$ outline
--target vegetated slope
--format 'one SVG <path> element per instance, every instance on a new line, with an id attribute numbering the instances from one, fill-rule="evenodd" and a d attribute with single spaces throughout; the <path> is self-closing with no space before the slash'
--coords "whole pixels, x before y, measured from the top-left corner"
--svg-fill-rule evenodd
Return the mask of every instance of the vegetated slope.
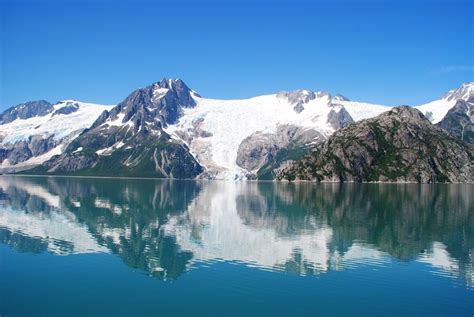
<path id="1" fill-rule="evenodd" d="M 293 165 L 282 170 L 277 179 L 296 180 L 339 181 L 411 182 L 473 182 L 473 155 L 467 145 L 430 123 L 419 110 L 410 107 L 402 106 L 397 107 L 374 118 L 363 120 L 340 130 L 335 133 L 324 143 Z"/>

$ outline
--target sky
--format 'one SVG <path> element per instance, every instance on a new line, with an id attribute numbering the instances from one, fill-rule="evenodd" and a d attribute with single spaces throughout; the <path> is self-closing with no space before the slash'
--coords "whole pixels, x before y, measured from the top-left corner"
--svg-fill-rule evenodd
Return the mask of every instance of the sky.
<path id="1" fill-rule="evenodd" d="M 224 1 L 80 1 L 0 0 L 0 111 L 25 101 L 45 99 L 51 102 L 67 99 L 106 104 L 117 104 L 135 89 L 147 86 L 163 78 L 180 78 L 190 87 L 205 97 L 235 99 L 301 88 L 342 94 L 352 100 L 393 105 L 407 104 L 414 105 L 433 100 L 464 82 L 474 81 L 474 1 L 442 0 L 289 1 Z"/>

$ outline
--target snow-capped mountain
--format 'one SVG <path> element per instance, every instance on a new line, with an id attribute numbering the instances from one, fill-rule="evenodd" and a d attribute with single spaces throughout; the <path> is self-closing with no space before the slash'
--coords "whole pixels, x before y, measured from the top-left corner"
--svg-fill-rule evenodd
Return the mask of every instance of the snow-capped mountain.
<path id="1" fill-rule="evenodd" d="M 420 105 L 415 107 L 419 110 L 434 124 L 440 122 L 446 115 L 451 108 L 453 108 L 458 100 L 462 100 L 470 103 L 474 103 L 474 82 L 462 84 L 459 88 L 452 90 L 445 94 L 441 99 L 435 100 L 426 104 Z"/>
<path id="2" fill-rule="evenodd" d="M 65 100 L 54 104 L 41 100 L 18 105 L 7 110 L 0 116 L 0 171 L 11 171 L 25 169 L 38 165 L 56 155 L 60 154 L 68 144 L 93 123 L 102 112 L 112 108 L 112 106 L 85 103 L 73 100 Z"/>
<path id="3" fill-rule="evenodd" d="M 249 170 L 239 164 L 239 148 L 244 141 L 258 133 L 248 154 L 252 156 L 255 148 L 262 146 L 267 138 L 283 134 L 282 128 L 289 127 L 296 131 L 292 136 L 318 135 L 318 139 L 323 140 L 341 126 L 338 115 L 352 122 L 351 118 L 345 112 L 342 106 L 333 102 L 330 95 L 326 93 L 317 93 L 307 90 L 292 91 L 246 99 L 238 100 L 221 100 L 211 99 L 194 96 L 195 106 L 184 110 L 178 122 L 165 128 L 166 132 L 187 144 L 193 155 L 206 171 L 206 177 L 214 178 L 235 179 L 244 178 L 262 166 L 257 166 Z M 291 134 L 284 140 L 288 145 L 293 140 Z M 316 139 L 304 138 L 307 143 L 312 143 Z M 275 145 L 280 148 L 280 143 Z"/>
<path id="4" fill-rule="evenodd" d="M 49 161 L 42 166 L 42 172 L 51 173 L 71 173 L 91 175 L 104 175 L 176 178 L 193 178 L 202 172 L 202 169 L 183 142 L 171 138 L 162 128 L 176 122 L 186 108 L 195 106 L 195 100 L 198 96 L 179 79 L 173 80 L 164 79 L 148 87 L 138 89 L 131 93 L 127 98 L 112 109 L 101 114 L 88 130 L 71 142 L 62 155 Z"/>
<path id="5" fill-rule="evenodd" d="M 202 176 L 212 178 L 237 179 L 262 176 L 267 164 L 276 158 L 280 150 L 291 146 L 299 148 L 323 141 L 334 132 L 348 124 L 376 116 L 392 108 L 388 106 L 351 101 L 340 94 L 333 97 L 327 92 L 315 92 L 308 90 L 298 90 L 291 92 L 281 92 L 276 94 L 238 100 L 216 100 L 194 96 L 195 106 L 185 109 L 178 122 L 165 128 L 169 134 L 187 144 L 193 155 L 206 171 Z M 457 100 L 468 100 L 473 94 L 474 83 L 469 83 L 451 91 L 440 99 L 424 105 L 415 106 L 421 111 L 434 123 L 439 122 L 455 104 Z"/>
<path id="6" fill-rule="evenodd" d="M 236 100 L 221 100 L 202 97 L 179 79 L 165 79 L 133 92 L 115 108 L 67 101 L 53 105 L 43 102 L 32 105 L 24 104 L 9 110 L 0 116 L 2 145 L 0 156 L 2 167 L 9 166 L 35 165 L 48 161 L 42 168 L 41 173 L 68 173 L 133 176 L 227 179 L 272 178 L 277 170 L 289 161 L 300 157 L 317 144 L 324 141 L 337 130 L 355 122 L 376 116 L 392 108 L 388 106 L 352 101 L 341 95 L 332 96 L 327 92 L 315 92 L 305 89 Z M 467 83 L 449 92 L 440 99 L 416 107 L 434 124 L 439 123 L 458 102 L 472 103 L 474 92 L 474 83 Z M 30 144 L 36 140 L 38 134 L 43 145 L 46 140 L 53 140 L 52 144 L 44 147 L 48 150 L 33 151 Z M 32 153 L 23 157 L 19 153 L 26 153 L 26 146 Z M 60 156 L 49 160 L 55 154 Z"/>

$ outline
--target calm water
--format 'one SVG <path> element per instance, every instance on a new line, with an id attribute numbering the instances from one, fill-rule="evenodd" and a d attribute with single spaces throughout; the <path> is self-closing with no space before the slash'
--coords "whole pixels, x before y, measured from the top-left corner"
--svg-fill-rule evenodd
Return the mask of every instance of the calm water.
<path id="1" fill-rule="evenodd" d="M 474 316 L 474 205 L 474 185 L 295 184 L 171 181 L 147 180 L 25 177 L 0 177 L 0 316 L 9 316 L 344 316 Z"/>

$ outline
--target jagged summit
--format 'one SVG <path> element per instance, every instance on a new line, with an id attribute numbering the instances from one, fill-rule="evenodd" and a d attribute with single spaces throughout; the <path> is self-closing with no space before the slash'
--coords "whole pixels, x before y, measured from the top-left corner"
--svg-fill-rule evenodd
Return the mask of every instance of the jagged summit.
<path id="1" fill-rule="evenodd" d="M 103 125 L 114 126 L 118 126 L 127 123 L 132 126 L 135 132 L 144 131 L 160 128 L 176 122 L 184 108 L 190 108 L 196 105 L 194 98 L 200 96 L 193 91 L 180 79 L 169 79 L 163 78 L 162 80 L 144 88 L 140 88 L 132 92 L 128 97 L 109 112 L 102 114 L 93 125 L 93 128 Z"/>
<path id="2" fill-rule="evenodd" d="M 3 124 L 11 122 L 17 119 L 27 119 L 33 117 L 39 116 L 43 116 L 53 111 L 53 105 L 49 102 L 45 100 L 40 100 L 36 101 L 32 101 L 20 104 L 12 107 L 4 111 L 0 116 L 0 124 Z"/>
<path id="3" fill-rule="evenodd" d="M 461 99 L 465 101 L 472 102 L 474 102 L 474 82 L 466 82 L 468 83 L 464 83 L 459 87 L 450 91 L 443 96 L 443 99 L 449 101 Z"/>
<path id="4" fill-rule="evenodd" d="M 182 79 L 178 78 L 173 79 L 169 78 L 164 78 L 159 81 L 152 84 L 152 86 L 161 88 L 168 89 L 175 91 L 190 91 L 194 93 L 195 94 L 197 94 L 194 90 L 190 89 Z"/>
<path id="5" fill-rule="evenodd" d="M 305 109 L 305 105 L 311 101 L 317 99 L 323 100 L 329 105 L 331 101 L 331 96 L 328 92 L 324 91 L 315 92 L 310 90 L 304 89 L 299 89 L 290 92 L 286 91 L 279 92 L 276 96 L 281 99 L 287 100 L 290 104 L 294 105 L 294 109 L 297 113 L 301 113 Z"/>

